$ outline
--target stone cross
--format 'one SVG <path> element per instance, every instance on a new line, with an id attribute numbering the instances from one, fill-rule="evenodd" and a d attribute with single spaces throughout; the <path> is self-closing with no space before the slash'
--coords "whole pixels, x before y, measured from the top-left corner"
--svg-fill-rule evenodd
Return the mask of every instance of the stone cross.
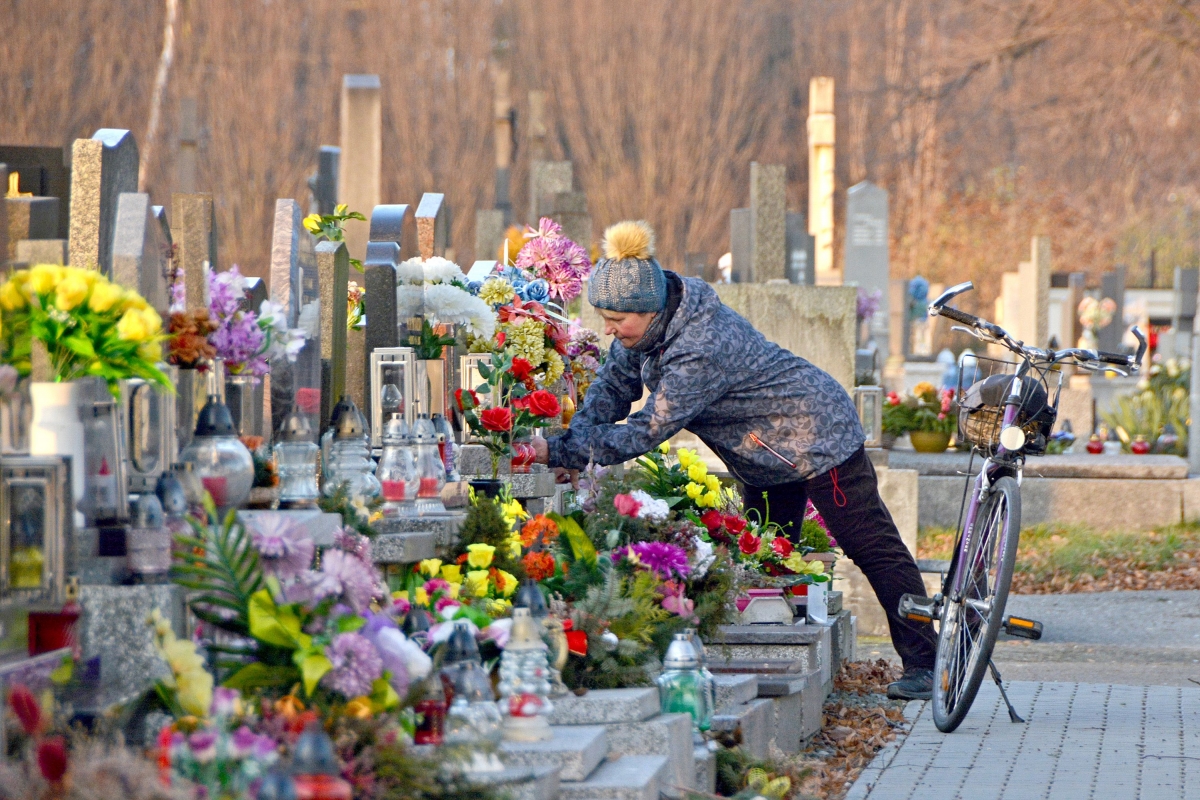
<path id="1" fill-rule="evenodd" d="M 816 239 L 815 277 L 817 285 L 839 285 L 842 281 L 833 259 L 835 167 L 834 79 L 829 77 L 815 77 L 810 80 L 809 113 L 807 121 L 809 187 L 808 230 Z"/>
<path id="2" fill-rule="evenodd" d="M 771 280 L 785 280 L 787 275 L 785 250 L 786 230 L 786 167 L 782 165 L 769 165 L 752 162 L 750 172 L 750 207 L 752 222 L 751 249 L 751 275 L 754 282 L 764 283 Z"/>
<path id="3" fill-rule="evenodd" d="M 732 264 L 731 283 L 746 283 L 754 281 L 753 270 L 753 217 L 751 209 L 732 209 L 730 213 L 730 251 Z"/>
<path id="4" fill-rule="evenodd" d="M 112 274 L 112 245 L 119 194 L 126 192 L 137 192 L 139 157 L 136 143 L 130 131 L 104 128 L 97 131 L 91 139 L 76 139 L 72 149 L 72 176 L 69 245 L 70 261 L 73 266 L 97 269 L 110 278 Z"/>
<path id="5" fill-rule="evenodd" d="M 175 260 L 176 268 L 183 271 L 186 307 L 190 309 L 207 308 L 209 299 L 205 267 L 213 271 L 218 270 L 217 249 L 217 235 L 214 204 L 210 193 L 182 194 L 172 194 L 171 217 L 174 221 L 173 238 L 176 245 Z"/>
<path id="6" fill-rule="evenodd" d="M 294 326 L 297 321 L 301 305 L 302 281 L 300 265 L 300 239 L 303 232 L 301 208 L 296 201 L 288 198 L 279 198 L 276 202 L 272 238 L 270 272 L 270 292 L 272 301 L 283 306 L 287 313 L 289 326 Z"/>
<path id="7" fill-rule="evenodd" d="M 381 205 L 375 207 L 370 217 L 370 236 L 364 261 L 365 306 L 366 322 L 364 357 L 368 359 L 376 348 L 390 348 L 399 346 L 399 320 L 397 314 L 397 268 L 400 262 L 400 248 L 405 218 L 409 207 L 405 205 Z M 423 257 L 433 256 L 434 224 L 442 210 L 441 195 L 425 194 L 418 211 L 418 234 Z M 362 410 L 370 420 L 369 375 L 364 380 L 364 395 L 368 405 Z M 432 215 L 424 219 L 420 217 L 421 210 Z"/>
<path id="8" fill-rule="evenodd" d="M 1175 339 L 1174 344 L 1174 355 L 1185 358 L 1190 358 L 1191 350 L 1191 337 L 1197 310 L 1197 297 L 1200 290 L 1200 269 L 1176 267 L 1174 271 L 1174 287 L 1172 325 Z"/>
<path id="9" fill-rule="evenodd" d="M 1102 274 L 1101 281 L 1101 299 L 1110 298 L 1115 302 L 1116 306 L 1111 322 L 1097 332 L 1098 349 L 1109 352 L 1120 352 L 1126 328 L 1124 320 L 1124 308 L 1126 277 L 1126 267 L 1122 265 L 1117 265 L 1114 270 Z"/>
<path id="10" fill-rule="evenodd" d="M 369 216 L 381 199 L 382 132 L 381 85 L 378 75 L 343 75 L 340 111 L 340 129 L 341 141 L 337 197 L 352 210 Z M 351 258 L 362 258 L 368 239 L 368 227 L 366 223 L 352 220 L 345 224 L 345 239 Z"/>
<path id="11" fill-rule="evenodd" d="M 346 393 L 347 365 L 347 298 L 349 274 L 349 255 L 344 243 L 323 241 L 316 245 L 316 257 L 321 295 L 321 353 L 322 363 L 321 406 L 321 430 L 328 425 L 333 406 L 340 397 Z"/>
<path id="12" fill-rule="evenodd" d="M 444 256 L 448 245 L 449 233 L 448 209 L 444 199 L 444 193 L 424 193 L 416 211 L 417 241 L 419 253 L 424 260 L 436 256 Z M 372 242 L 375 234 L 374 214 L 372 214 Z M 399 230 L 396 230 L 397 240 L 399 242 Z"/>
<path id="13" fill-rule="evenodd" d="M 787 278 L 790 283 L 804 285 L 814 285 L 814 256 L 815 238 L 808 233 L 804 215 L 796 212 L 788 212 L 786 216 L 786 228 L 785 249 L 787 260 Z"/>
<path id="14" fill-rule="evenodd" d="M 187 194 L 194 193 L 197 189 L 196 181 L 197 173 L 199 131 L 196 99 L 192 97 L 184 97 L 179 100 L 179 148 L 176 158 L 176 179 L 175 188 L 180 193 Z"/>
<path id="15" fill-rule="evenodd" d="M 338 181 L 340 154 L 340 148 L 331 146 L 321 146 L 318 152 L 318 162 L 317 173 L 309 178 L 308 183 L 312 198 L 310 213 L 317 213 L 323 215 L 332 214 L 337 204 Z"/>
<path id="16" fill-rule="evenodd" d="M 850 188 L 847 194 L 846 233 L 843 280 L 848 285 L 855 285 L 867 293 L 878 293 L 880 307 L 868 324 L 871 337 L 878 347 L 881 361 L 886 361 L 888 350 L 890 283 L 888 240 L 888 193 L 867 180 Z"/>
<path id="17" fill-rule="evenodd" d="M 122 193 L 118 200 L 113 246 L 112 277 L 115 282 L 138 291 L 147 302 L 164 318 L 171 303 L 170 282 L 170 264 L 172 245 L 170 234 L 157 214 L 147 193 Z"/>

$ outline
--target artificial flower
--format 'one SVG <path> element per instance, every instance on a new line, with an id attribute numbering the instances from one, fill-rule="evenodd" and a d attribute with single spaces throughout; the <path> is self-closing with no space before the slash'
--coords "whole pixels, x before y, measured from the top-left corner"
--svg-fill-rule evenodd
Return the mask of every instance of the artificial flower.
<path id="1" fill-rule="evenodd" d="M 68 755 L 65 737 L 59 736 L 51 736 L 38 742 L 36 749 L 36 761 L 41 774 L 53 787 L 61 784 L 66 773 L 68 765 Z M 52 793 L 58 797 L 57 792 Z"/>
<path id="2" fill-rule="evenodd" d="M 422 573 L 429 577 L 434 577 L 440 574 L 440 570 L 443 562 L 439 559 L 435 558 L 421 560 L 418 567 Z"/>
<path id="3" fill-rule="evenodd" d="M 617 494 L 614 498 L 614 507 L 620 515 L 629 517 L 636 518 L 641 505 L 631 494 Z"/>
<path id="4" fill-rule="evenodd" d="M 73 271 L 65 277 L 56 288 L 55 307 L 61 311 L 70 311 L 84 301 L 90 289 L 90 285 L 85 279 L 83 275 Z"/>
<path id="5" fill-rule="evenodd" d="M 657 448 L 660 453 L 664 455 L 668 454 L 670 450 L 670 441 L 663 441 Z"/>
<path id="6" fill-rule="evenodd" d="M 540 540 L 541 544 L 548 545 L 557 539 L 560 533 L 557 523 L 540 513 L 525 523 L 521 530 L 520 539 L 523 546 L 527 548 L 532 546 Z"/>
<path id="7" fill-rule="evenodd" d="M 720 496 L 718 492 L 710 490 L 706 492 L 701 499 L 696 504 L 708 508 L 717 508 L 720 504 Z"/>
<path id="8" fill-rule="evenodd" d="M 478 293 L 479 298 L 492 305 L 496 306 L 511 302 L 515 296 L 512 284 L 503 278 L 493 277 L 484 282 Z"/>
<path id="9" fill-rule="evenodd" d="M 708 569 L 716 559 L 716 557 L 712 543 L 703 539 L 696 539 L 694 542 L 694 551 L 692 555 L 692 575 L 697 579 L 704 577 Z"/>
<path id="10" fill-rule="evenodd" d="M 694 601 L 686 597 L 682 585 L 675 592 L 669 593 L 663 598 L 661 605 L 666 610 L 681 617 L 689 618 L 694 616 L 694 609 L 695 605 Z"/>
<path id="11" fill-rule="evenodd" d="M 493 560 L 496 547 L 483 543 L 476 543 L 467 546 L 468 553 L 467 564 L 478 569 L 485 569 L 490 566 Z"/>
<path id="12" fill-rule="evenodd" d="M 705 489 L 703 485 L 694 482 L 690 482 L 686 485 L 685 489 L 687 496 L 694 501 L 698 500 L 704 493 Z"/>
<path id="13" fill-rule="evenodd" d="M 443 565 L 441 568 L 441 575 L 446 581 L 452 585 L 461 584 L 463 580 L 462 575 L 461 566 L 457 565 Z"/>
<path id="14" fill-rule="evenodd" d="M 630 546 L 629 550 L 636 554 L 636 562 L 650 570 L 664 580 L 671 578 L 673 575 L 684 576 L 689 572 L 688 558 L 685 550 L 677 545 L 663 542 L 637 542 Z"/>
<path id="15" fill-rule="evenodd" d="M 374 597 L 380 593 L 380 580 L 378 572 L 374 565 L 358 556 L 340 549 L 330 549 L 323 553 L 320 576 L 317 592 L 320 598 L 340 596 L 358 613 L 365 611 Z"/>
<path id="16" fill-rule="evenodd" d="M 687 474 L 689 479 L 697 483 L 704 483 L 708 473 L 707 466 L 701 462 L 693 462 L 687 469 Z"/>
<path id="17" fill-rule="evenodd" d="M 498 579 L 497 585 L 504 597 L 509 597 L 515 592 L 519 584 L 519 582 L 513 574 L 503 570 L 497 570 Z"/>
<path id="18" fill-rule="evenodd" d="M 776 536 L 771 543 L 773 551 L 781 558 L 785 559 L 790 556 L 794 548 L 792 542 L 785 537 L 781 536 Z"/>
<path id="19" fill-rule="evenodd" d="M 186 712 L 198 717 L 204 716 L 211 707 L 213 690 L 213 676 L 203 669 L 199 669 L 176 675 L 176 697 L 182 709 Z"/>
<path id="20" fill-rule="evenodd" d="M 511 410 L 503 407 L 485 409 L 479 416 L 480 422 L 485 430 L 496 432 L 506 432 L 512 429 L 514 418 Z"/>
<path id="21" fill-rule="evenodd" d="M 706 528 L 711 535 L 721 528 L 724 523 L 722 516 L 716 509 L 709 509 L 702 513 L 700 518 L 701 522 Z"/>
<path id="22" fill-rule="evenodd" d="M 243 712 L 243 706 L 240 691 L 224 687 L 219 687 L 214 690 L 210 714 L 217 717 L 240 716 Z"/>
<path id="23" fill-rule="evenodd" d="M 312 563 L 315 548 L 312 539 L 299 527 L 282 515 L 261 515 L 253 518 L 249 525 L 252 543 L 259 554 L 259 560 L 264 572 L 284 581 L 296 578 L 309 569 Z"/>
<path id="24" fill-rule="evenodd" d="M 480 405 L 480 400 L 478 394 L 473 390 L 460 388 L 455 390 L 454 394 L 456 405 L 460 411 L 467 411 L 476 408 Z"/>
<path id="25" fill-rule="evenodd" d="M 10 280 L 4 283 L 0 288 L 0 307 L 7 311 L 15 311 L 25 306 L 26 300 L 19 287 L 14 281 Z"/>
<path id="26" fill-rule="evenodd" d="M 535 581 L 540 581 L 553 576 L 555 572 L 555 560 L 550 553 L 543 551 L 534 551 L 526 554 L 522 560 L 522 564 L 528 576 Z"/>
<path id="27" fill-rule="evenodd" d="M 680 448 L 676 454 L 677 459 L 681 468 L 686 471 L 694 464 L 698 462 L 698 456 L 696 452 L 685 448 Z"/>
<path id="28" fill-rule="evenodd" d="M 489 572 L 485 569 L 467 571 L 465 585 L 465 590 L 471 595 L 475 597 L 480 598 L 487 596 Z"/>
<path id="29" fill-rule="evenodd" d="M 36 265 L 30 269 L 27 285 L 32 292 L 40 295 L 47 294 L 53 290 L 61 279 L 62 268 L 54 265 Z"/>
<path id="30" fill-rule="evenodd" d="M 525 382 L 531 375 L 533 371 L 533 366 L 531 362 L 524 358 L 514 357 L 509 373 L 519 382 Z"/>
<path id="31" fill-rule="evenodd" d="M 746 555 L 754 555 L 759 551 L 761 544 L 761 538 L 753 535 L 750 531 L 747 530 L 742 532 L 738 539 L 738 544 L 740 552 Z"/>
<path id="32" fill-rule="evenodd" d="M 528 519 L 528 513 L 517 499 L 511 499 L 501 504 L 501 511 L 506 523 L 511 527 L 519 520 Z"/>
<path id="33" fill-rule="evenodd" d="M 633 490 L 630 494 L 640 505 L 636 516 L 640 519 L 644 519 L 654 522 L 664 522 L 670 514 L 670 508 L 665 500 L 655 498 L 642 490 Z"/>
<path id="34" fill-rule="evenodd" d="M 705 479 L 705 487 L 711 492 L 719 492 L 721 487 L 720 480 L 715 475 L 709 474 Z"/>
<path id="35" fill-rule="evenodd" d="M 527 395 L 528 407 L 530 412 L 536 416 L 543 417 L 556 417 L 561 411 L 561 406 L 557 397 L 551 392 L 544 389 L 539 389 Z"/>
<path id="36" fill-rule="evenodd" d="M 382 676 L 383 670 L 382 660 L 374 645 L 364 636 L 355 632 L 337 634 L 324 652 L 332 664 L 332 668 L 322 679 L 323 684 L 349 698 L 370 693 L 375 680 Z"/>
<path id="37" fill-rule="evenodd" d="M 726 529 L 733 535 L 739 535 L 747 528 L 747 524 L 746 520 L 735 515 L 723 515 L 722 521 Z"/>

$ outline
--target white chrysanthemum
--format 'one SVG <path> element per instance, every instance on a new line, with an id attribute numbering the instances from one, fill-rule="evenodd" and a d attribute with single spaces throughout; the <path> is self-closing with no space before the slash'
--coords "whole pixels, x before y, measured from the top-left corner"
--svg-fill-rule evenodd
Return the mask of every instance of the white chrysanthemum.
<path id="1" fill-rule="evenodd" d="M 633 490 L 630 495 L 641 504 L 637 514 L 637 518 L 655 522 L 664 522 L 670 514 L 670 508 L 665 500 L 657 499 L 642 490 Z"/>
<path id="2" fill-rule="evenodd" d="M 401 324 L 409 318 L 422 314 L 424 299 L 424 289 L 423 285 L 399 284 L 397 288 L 397 317 Z"/>
<path id="3" fill-rule="evenodd" d="M 425 280 L 425 276 L 422 259 L 418 257 L 414 257 L 403 262 L 397 267 L 397 282 L 410 285 L 422 284 Z"/>
<path id="4" fill-rule="evenodd" d="M 446 324 L 463 324 L 469 332 L 488 340 L 494 335 L 496 320 L 495 314 L 487 303 L 463 290 L 448 284 L 426 285 L 424 295 L 424 313 L 431 321 Z"/>
<path id="5" fill-rule="evenodd" d="M 318 335 L 320 322 L 320 310 L 318 301 L 314 301 L 303 306 L 298 316 L 297 327 L 303 330 L 309 338 L 314 338 Z"/>
<path id="6" fill-rule="evenodd" d="M 697 579 L 705 576 L 708 569 L 715 560 L 714 548 L 710 542 L 697 537 L 695 540 L 695 549 L 692 555 L 692 577 Z"/>
<path id="7" fill-rule="evenodd" d="M 458 265 L 444 258 L 434 256 L 424 261 L 423 266 L 423 279 L 428 284 L 449 284 L 457 281 L 463 285 L 467 284 L 467 278 Z"/>

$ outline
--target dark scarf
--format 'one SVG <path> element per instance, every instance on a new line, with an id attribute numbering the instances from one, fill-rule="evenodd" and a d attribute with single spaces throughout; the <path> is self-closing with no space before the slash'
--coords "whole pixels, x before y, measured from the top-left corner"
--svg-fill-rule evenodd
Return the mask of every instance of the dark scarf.
<path id="1" fill-rule="evenodd" d="M 650 351 L 661 344 L 669 324 L 681 303 L 683 287 L 682 280 L 675 272 L 663 270 L 667 286 L 667 299 L 665 308 L 655 315 L 642 338 L 636 343 L 628 348 L 631 352 L 645 353 Z"/>

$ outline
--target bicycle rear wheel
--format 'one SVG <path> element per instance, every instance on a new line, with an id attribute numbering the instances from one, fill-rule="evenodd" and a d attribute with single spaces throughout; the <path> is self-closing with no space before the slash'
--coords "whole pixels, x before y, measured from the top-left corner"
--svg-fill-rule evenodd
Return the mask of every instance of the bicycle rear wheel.
<path id="1" fill-rule="evenodd" d="M 967 557 L 959 559 L 948 586 L 962 585 L 961 596 L 947 596 L 943 602 L 934 674 L 933 713 L 935 724 L 940 731 L 950 733 L 959 726 L 970 709 L 986 671 L 1002 621 L 1012 577 L 1019 536 L 1021 511 L 1019 485 L 1013 477 L 1002 477 L 994 483 L 990 493 L 980 505 Z"/>

